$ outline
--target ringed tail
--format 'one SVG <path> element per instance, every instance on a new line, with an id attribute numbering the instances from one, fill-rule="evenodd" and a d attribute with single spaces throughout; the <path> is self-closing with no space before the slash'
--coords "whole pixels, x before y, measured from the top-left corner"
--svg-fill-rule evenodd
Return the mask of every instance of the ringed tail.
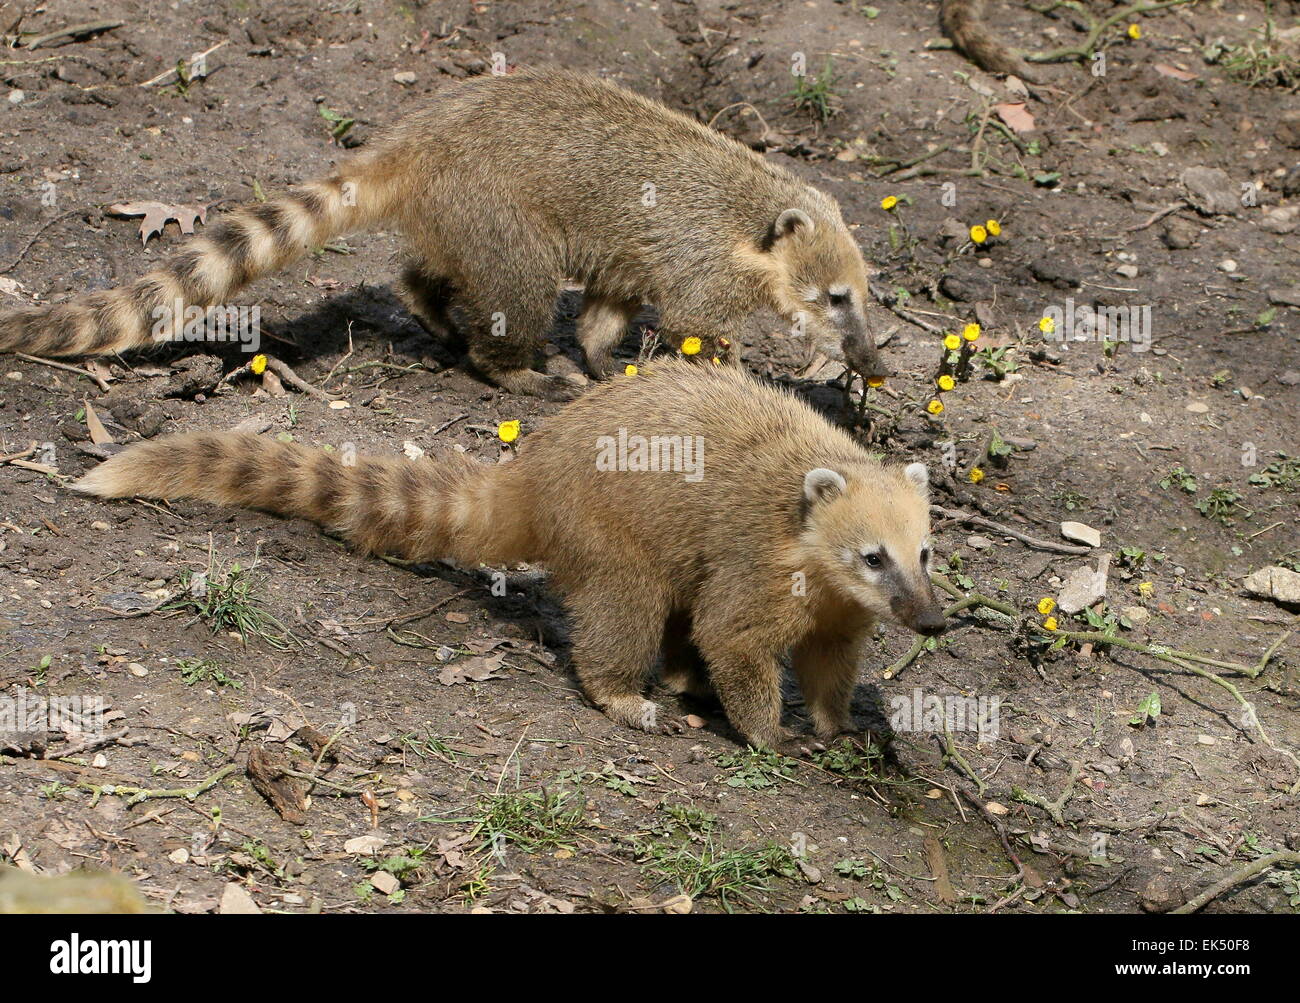
<path id="1" fill-rule="evenodd" d="M 532 506 L 519 504 L 520 462 L 490 466 L 453 451 L 437 459 L 352 457 L 245 433 L 196 433 L 171 436 L 134 445 L 94 468 L 72 485 L 75 490 L 103 498 L 144 497 L 165 499 L 192 498 L 227 505 L 247 507 L 313 521 L 364 550 L 414 560 L 451 558 L 465 564 L 500 564 L 535 560 L 534 537 L 527 515 Z"/>
<path id="2" fill-rule="evenodd" d="M 312 181 L 265 202 L 241 205 L 186 244 L 163 264 L 130 284 L 83 295 L 61 304 L 0 311 L 0 350 L 47 356 L 97 355 L 169 341 L 184 328 L 184 310 L 191 307 L 205 309 L 224 303 L 242 287 L 289 264 L 341 233 L 364 228 L 388 216 L 397 200 L 386 150 L 357 155 L 328 177 Z"/>

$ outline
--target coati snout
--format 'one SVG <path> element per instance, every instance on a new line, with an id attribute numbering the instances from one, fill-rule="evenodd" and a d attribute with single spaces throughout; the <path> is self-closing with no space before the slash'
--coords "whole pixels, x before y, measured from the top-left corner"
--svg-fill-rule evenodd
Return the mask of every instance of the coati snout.
<path id="1" fill-rule="evenodd" d="M 819 209 L 815 215 L 796 208 L 784 210 L 773 224 L 770 252 L 776 263 L 777 287 L 772 298 L 783 303 L 796 329 L 809 336 L 812 345 L 839 341 L 849 366 L 866 377 L 884 377 L 889 375 L 880 359 L 866 317 L 865 304 L 869 297 L 867 264 L 843 222 L 837 204 L 813 188 L 808 190 L 809 201 Z"/>
<path id="2" fill-rule="evenodd" d="M 946 621 L 929 579 L 928 471 L 923 463 L 913 463 L 885 478 L 876 475 L 866 484 L 853 484 L 837 471 L 823 467 L 809 471 L 804 480 L 806 534 L 815 552 L 831 555 L 840 588 L 877 619 L 892 618 L 909 629 L 927 636 L 936 636 L 946 630 Z"/>

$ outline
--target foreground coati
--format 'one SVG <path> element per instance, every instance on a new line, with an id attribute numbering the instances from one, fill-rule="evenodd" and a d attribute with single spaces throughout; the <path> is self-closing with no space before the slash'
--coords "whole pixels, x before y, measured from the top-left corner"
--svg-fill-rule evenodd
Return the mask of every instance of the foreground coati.
<path id="1" fill-rule="evenodd" d="M 915 631 L 937 635 L 946 624 L 928 578 L 928 480 L 925 465 L 885 466 L 803 403 L 736 370 L 665 361 L 597 387 L 529 434 L 515 461 L 490 466 L 453 452 L 436 460 L 360 459 L 348 466 L 329 453 L 246 434 L 192 433 L 136 445 L 105 462 L 76 483 L 76 489 L 103 497 L 194 497 L 312 519 L 367 550 L 421 561 L 449 557 L 468 564 L 540 563 L 563 594 L 573 622 L 573 663 L 589 698 L 619 723 L 659 731 L 658 707 L 642 695 L 647 674 L 662 650 L 669 688 L 697 693 L 712 684 L 733 726 L 752 744 L 773 746 L 781 739 L 780 659 L 789 651 L 819 738 L 830 738 L 849 725 L 849 702 L 866 640 L 877 620 L 892 617 Z"/>
<path id="2" fill-rule="evenodd" d="M 760 307 L 772 308 L 815 338 L 838 335 L 848 363 L 865 376 L 884 375 L 865 319 L 868 269 L 835 200 L 749 149 L 666 106 L 589 75 L 555 69 L 536 69 L 469 80 L 407 118 L 365 151 L 342 162 L 335 173 L 264 203 L 239 207 L 161 266 L 129 286 L 84 296 L 63 305 L 0 313 L 0 349 L 47 355 L 98 354 L 141 346 L 172 337 L 167 321 L 177 303 L 204 308 L 223 303 L 243 285 L 283 267 L 339 233 L 382 225 L 402 231 L 414 255 L 403 277 L 406 301 L 427 329 L 467 339 L 470 360 L 487 378 L 509 391 L 563 400 L 577 394 L 573 383 L 529 368 L 552 325 L 559 289 L 569 278 L 583 282 L 585 297 L 577 333 L 593 376 L 609 376 L 613 352 L 643 301 L 658 307 L 661 335 L 673 348 L 689 337 L 700 337 L 704 359 L 737 341 L 744 319 Z"/>

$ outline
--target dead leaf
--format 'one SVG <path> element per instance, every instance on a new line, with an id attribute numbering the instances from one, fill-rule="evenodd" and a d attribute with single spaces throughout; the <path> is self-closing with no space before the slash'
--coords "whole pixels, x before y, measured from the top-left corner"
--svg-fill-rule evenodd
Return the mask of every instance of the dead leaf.
<path id="1" fill-rule="evenodd" d="M 124 217 L 143 216 L 140 228 L 143 244 L 147 244 L 149 238 L 155 234 L 161 234 L 167 223 L 173 220 L 177 222 L 183 234 L 194 234 L 196 221 L 206 224 L 207 205 L 170 205 L 154 201 L 119 203 L 109 206 L 108 212 Z"/>
<path id="2" fill-rule="evenodd" d="M 474 656 L 458 660 L 442 667 L 439 672 L 439 682 L 447 686 L 459 684 L 468 681 L 483 681 L 502 677 L 498 671 L 504 659 L 504 652 L 487 656 Z"/>
<path id="3" fill-rule="evenodd" d="M 469 621 L 469 617 L 467 614 L 456 612 L 450 612 L 445 615 L 447 622 L 459 624 L 467 624 Z"/>
<path id="4" fill-rule="evenodd" d="M 1153 66 L 1159 74 L 1182 81 L 1189 81 L 1198 79 L 1198 74 L 1168 64 L 1158 63 Z"/>
<path id="5" fill-rule="evenodd" d="M 1002 103 L 995 105 L 994 109 L 1000 119 L 1017 134 L 1035 131 L 1035 119 L 1024 103 Z"/>
<path id="6" fill-rule="evenodd" d="M 379 834 L 370 834 L 347 840 L 343 845 L 344 851 L 350 854 L 373 855 L 379 852 L 385 845 L 387 841 L 385 837 Z"/>
<path id="7" fill-rule="evenodd" d="M 113 444 L 114 440 L 105 428 L 88 399 L 83 399 L 86 424 L 92 443 L 96 445 Z"/>

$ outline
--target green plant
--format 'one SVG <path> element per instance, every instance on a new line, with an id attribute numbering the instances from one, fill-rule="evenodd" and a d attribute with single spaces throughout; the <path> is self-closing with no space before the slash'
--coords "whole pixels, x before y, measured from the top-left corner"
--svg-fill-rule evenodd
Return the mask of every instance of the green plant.
<path id="1" fill-rule="evenodd" d="M 788 758 L 774 751 L 757 749 L 750 747 L 743 751 L 722 754 L 715 762 L 723 769 L 733 771 L 723 782 L 726 786 L 756 790 L 766 789 L 776 786 L 778 781 L 797 782 L 787 771 L 793 763 Z"/>
<path id="2" fill-rule="evenodd" d="M 673 882 L 681 893 L 694 899 L 707 896 L 718 896 L 725 911 L 731 912 L 733 900 L 751 902 L 751 895 L 768 890 L 771 876 L 795 877 L 799 870 L 790 849 L 771 843 L 753 849 L 725 850 L 710 835 L 701 841 L 677 843 L 659 842 L 641 844 L 639 848 L 643 867 L 648 873 Z"/>
<path id="3" fill-rule="evenodd" d="M 331 137 L 336 143 L 340 143 L 355 123 L 354 119 L 336 111 L 321 103 L 319 107 L 319 116 L 325 120 Z"/>
<path id="4" fill-rule="evenodd" d="M 1198 489 L 1198 485 L 1194 476 L 1182 466 L 1180 465 L 1174 467 L 1159 480 L 1159 486 L 1163 489 L 1167 490 L 1173 487 L 1187 494 L 1195 494 Z"/>
<path id="5" fill-rule="evenodd" d="M 984 348 L 975 353 L 974 359 L 991 372 L 995 380 L 1002 380 L 1007 374 L 1016 372 L 1019 368 L 1019 363 L 1012 358 L 1015 346 L 1004 346 Z"/>
<path id="6" fill-rule="evenodd" d="M 210 683 L 219 687 L 230 687 L 238 689 L 244 687 L 242 682 L 228 675 L 214 661 L 195 659 L 178 659 L 175 666 L 181 673 L 182 682 L 189 687 L 199 683 Z"/>
<path id="7" fill-rule="evenodd" d="M 1276 488 L 1288 492 L 1293 492 L 1300 488 L 1300 457 L 1293 457 L 1283 453 L 1277 453 L 1279 459 L 1269 463 L 1263 470 L 1249 476 L 1248 481 L 1251 485 L 1263 488 Z"/>
<path id="8" fill-rule="evenodd" d="M 807 73 L 796 76 L 795 85 L 791 93 L 797 108 L 808 112 L 821 123 L 829 120 L 836 112 L 837 99 L 832 88 L 835 80 L 832 60 L 828 59 L 820 75 L 812 79 Z"/>
<path id="9" fill-rule="evenodd" d="M 1229 487 L 1215 487 L 1209 495 L 1196 503 L 1195 507 L 1205 516 L 1226 526 L 1233 525 L 1236 516 L 1246 512 L 1238 503 L 1242 497 L 1240 493 Z"/>
<path id="10" fill-rule="evenodd" d="M 236 631 L 246 644 L 250 635 L 258 637 L 276 650 L 289 650 L 300 645 L 286 626 L 267 609 L 259 593 L 262 582 L 253 572 L 257 564 L 256 556 L 251 566 L 245 570 L 237 561 L 223 572 L 212 565 L 201 577 L 186 571 L 181 574 L 182 594 L 161 608 L 165 611 L 188 611 L 207 623 L 211 632 Z"/>
<path id="11" fill-rule="evenodd" d="M 849 779 L 878 782 L 882 780 L 880 768 L 884 761 L 884 753 L 872 743 L 863 748 L 846 739 L 839 742 L 827 749 L 814 754 L 813 759 L 814 763 L 827 771 Z"/>

